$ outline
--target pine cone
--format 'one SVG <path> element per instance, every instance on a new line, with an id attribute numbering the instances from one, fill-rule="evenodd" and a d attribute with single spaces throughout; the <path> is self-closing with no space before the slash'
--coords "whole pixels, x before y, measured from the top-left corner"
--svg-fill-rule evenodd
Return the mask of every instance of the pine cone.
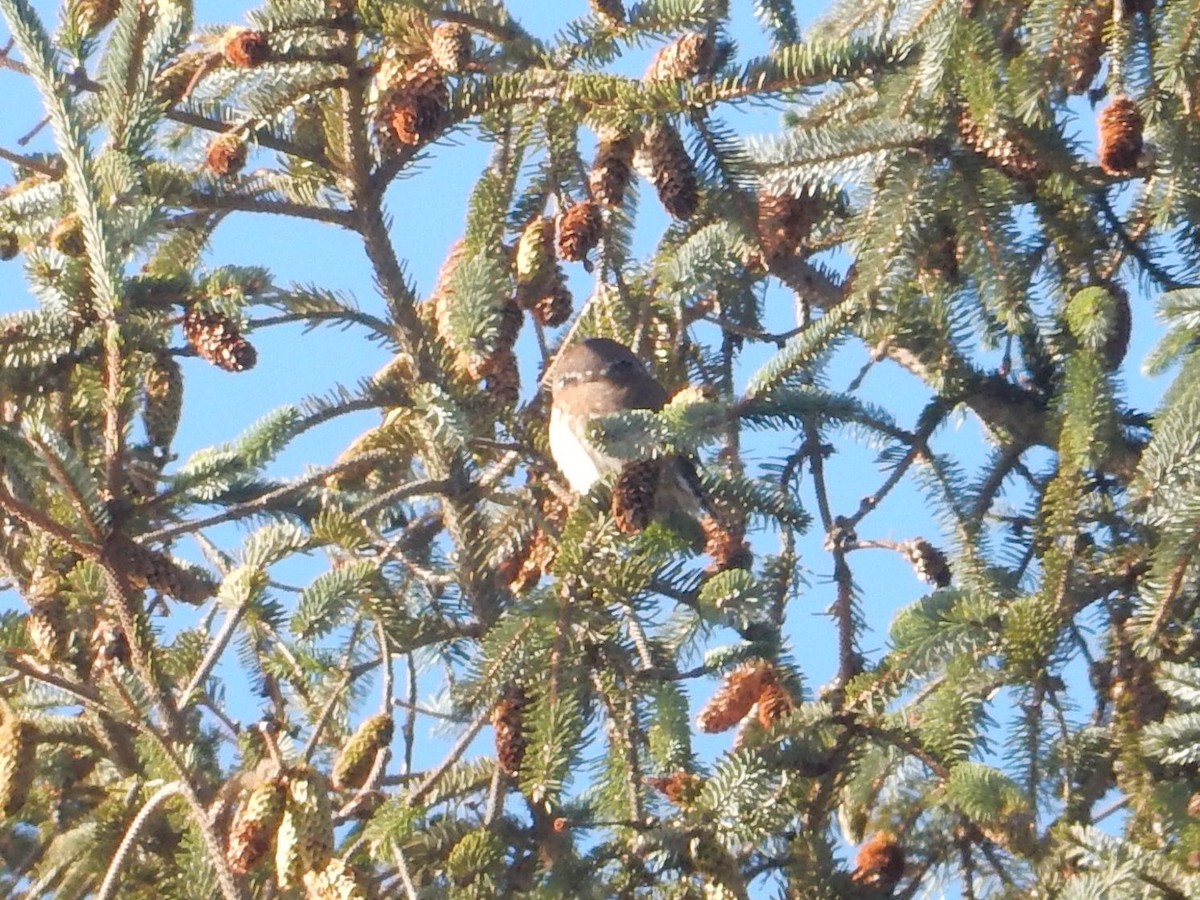
<path id="1" fill-rule="evenodd" d="M 130 539 L 114 538 L 109 550 L 109 559 L 126 574 L 132 584 L 139 589 L 151 589 L 181 601 L 195 605 L 203 602 L 215 594 L 216 586 L 208 577 L 196 571 L 184 568 L 167 554 L 147 548 Z"/>
<path id="2" fill-rule="evenodd" d="M 777 261 L 791 258 L 808 239 L 818 216 L 820 204 L 816 197 L 767 194 L 759 195 L 757 223 L 759 240 L 768 266 Z"/>
<path id="3" fill-rule="evenodd" d="M 1083 94 L 1089 89 L 1101 67 L 1106 45 L 1104 32 L 1106 24 L 1112 17 L 1112 1 L 1089 3 L 1070 7 L 1075 20 L 1074 27 L 1065 30 L 1069 43 L 1063 57 L 1067 90 L 1073 94 Z"/>
<path id="4" fill-rule="evenodd" d="M 512 776 L 518 775 L 527 746 L 527 742 L 523 732 L 524 717 L 529 701 L 523 689 L 519 687 L 512 687 L 505 692 L 492 713 L 492 723 L 494 727 L 497 763 L 502 773 Z"/>
<path id="5" fill-rule="evenodd" d="M 71 10 L 74 19 L 82 33 L 87 36 L 92 36 L 98 33 L 115 19 L 120 10 L 121 0 L 77 0 Z"/>
<path id="6" fill-rule="evenodd" d="M 299 769 L 289 773 L 287 799 L 276 837 L 276 878 L 281 888 L 287 889 L 300 885 L 306 873 L 322 871 L 331 859 L 334 839 L 331 807 L 327 789 L 321 776 L 311 769 Z"/>
<path id="7" fill-rule="evenodd" d="M 621 207 L 632 176 L 632 166 L 636 145 L 633 136 L 626 134 L 610 134 L 601 136 L 589 177 L 589 189 L 593 200 L 611 208 Z"/>
<path id="8" fill-rule="evenodd" d="M 61 595 L 61 581 L 57 576 L 42 574 L 33 580 L 29 590 L 30 611 L 26 620 L 26 629 L 30 644 L 39 658 L 46 662 L 59 661 L 65 652 L 70 634 L 70 626 L 67 616 L 67 607 Z"/>
<path id="9" fill-rule="evenodd" d="M 520 391 L 520 376 L 518 362 L 515 354 L 510 348 L 496 351 L 490 358 L 485 381 L 485 390 L 500 406 L 509 407 L 515 406 L 519 399 Z"/>
<path id="10" fill-rule="evenodd" d="M 697 32 L 688 32 L 661 48 L 654 56 L 642 80 L 649 82 L 663 80 L 685 80 L 700 74 L 707 68 L 713 57 L 712 44 L 704 34 Z"/>
<path id="11" fill-rule="evenodd" d="M 14 232 L 7 229 L 0 229 L 0 261 L 8 261 L 14 258 L 18 255 L 20 249 L 18 237 Z"/>
<path id="12" fill-rule="evenodd" d="M 769 728 L 797 707 L 791 695 L 775 676 L 765 682 L 757 701 L 757 709 L 759 722 L 765 728 Z"/>
<path id="13" fill-rule="evenodd" d="M 668 776 L 660 777 L 647 777 L 643 779 L 646 784 L 661 792 L 670 802 L 682 807 L 690 806 L 697 798 L 703 786 L 703 779 L 698 776 L 686 771 L 680 770 Z"/>
<path id="14" fill-rule="evenodd" d="M 710 575 L 733 569 L 749 569 L 753 562 L 753 556 L 748 543 L 745 539 L 745 531 L 743 523 L 727 526 L 722 524 L 710 516 L 705 516 L 700 523 L 706 539 L 704 553 L 711 557 L 712 563 L 704 570 Z"/>
<path id="15" fill-rule="evenodd" d="M 581 261 L 596 246 L 603 232 L 604 222 L 600 205 L 592 201 L 585 201 L 574 204 L 559 215 L 557 226 L 557 249 L 559 257 L 566 261 Z"/>
<path id="16" fill-rule="evenodd" d="M 218 178 L 224 178 L 237 174 L 246 164 L 248 153 L 248 146 L 240 136 L 234 133 L 226 133 L 215 138 L 207 147 L 205 164 L 207 169 Z"/>
<path id="17" fill-rule="evenodd" d="M 446 23 L 435 27 L 430 43 L 430 53 L 434 62 L 445 72 L 456 73 L 465 70 L 472 56 L 472 44 L 470 32 L 465 26 L 455 23 Z"/>
<path id="18" fill-rule="evenodd" d="M 366 900 L 367 896 L 357 883 L 351 870 L 342 859 L 332 858 L 322 870 L 304 873 L 303 882 L 308 900 Z"/>
<path id="19" fill-rule="evenodd" d="M 765 684 L 776 678 L 772 664 L 762 660 L 745 663 L 728 673 L 724 684 L 703 707 L 697 717 L 697 727 L 704 733 L 716 733 L 728 730 L 744 718 L 758 700 Z"/>
<path id="20" fill-rule="evenodd" d="M 531 562 L 533 538 L 519 541 L 513 552 L 501 561 L 497 567 L 497 575 L 500 583 L 506 585 L 513 593 L 522 594 L 535 587 L 541 573 Z"/>
<path id="21" fill-rule="evenodd" d="M 402 146 L 419 146 L 433 139 L 440 132 L 449 102 L 449 95 L 441 70 L 433 60 L 422 60 L 402 75 L 397 84 L 391 87 L 389 95 L 380 108 L 380 116 L 388 135 Z"/>
<path id="22" fill-rule="evenodd" d="M 996 125 L 986 126 L 976 121 L 970 111 L 964 107 L 959 113 L 958 120 L 959 133 L 965 145 L 980 155 L 995 167 L 1010 177 L 1020 180 L 1034 180 L 1045 174 L 1045 168 L 1025 139 L 1017 133 Z"/>
<path id="23" fill-rule="evenodd" d="M 155 96 L 163 102 L 173 105 L 186 99 L 202 71 L 211 69 L 223 58 L 221 54 L 215 54 L 204 51 L 197 51 L 182 54 L 177 61 L 162 72 L 155 80 Z"/>
<path id="24" fill-rule="evenodd" d="M 50 233 L 49 240 L 52 247 L 64 255 L 74 258 L 82 257 L 86 252 L 86 248 L 81 219 L 77 214 L 71 213 L 59 221 Z"/>
<path id="25" fill-rule="evenodd" d="M 1109 283 L 1104 286 L 1114 302 L 1112 326 L 1102 351 L 1107 370 L 1111 372 L 1119 368 L 1127 353 L 1132 327 L 1132 312 L 1128 293 L 1118 285 Z"/>
<path id="26" fill-rule="evenodd" d="M 918 576 L 923 580 L 940 588 L 948 587 L 951 580 L 951 571 L 945 554 L 923 538 L 916 538 L 904 544 L 903 547 Z"/>
<path id="27" fill-rule="evenodd" d="M 35 778 L 36 762 L 37 731 L 34 725 L 21 719 L 12 710 L 6 710 L 0 726 L 0 816 L 14 817 L 24 804 Z"/>
<path id="28" fill-rule="evenodd" d="M 1144 122 L 1137 104 L 1127 96 L 1117 96 L 1101 113 L 1099 119 L 1099 160 L 1101 168 L 1109 175 L 1118 176 L 1131 175 L 1136 169 L 1143 146 L 1143 133 Z"/>
<path id="29" fill-rule="evenodd" d="M 374 766 L 377 756 L 391 744 L 394 728 L 394 720 L 389 714 L 379 714 L 366 719 L 341 751 L 333 770 L 332 779 L 335 788 L 344 791 L 357 790 L 364 785 Z"/>
<path id="30" fill-rule="evenodd" d="M 235 28 L 228 33 L 222 44 L 222 54 L 227 63 L 237 68 L 253 68 L 261 65 L 270 59 L 271 51 L 268 35 L 263 32 L 245 28 L 239 29 Z"/>
<path id="31" fill-rule="evenodd" d="M 512 300 L 504 304 L 500 311 L 500 321 L 496 345 L 498 349 L 511 349 L 517 342 L 524 319 L 524 314 L 520 306 L 516 301 Z"/>
<path id="32" fill-rule="evenodd" d="M 618 529 L 628 535 L 642 533 L 652 520 L 655 512 L 655 500 L 661 473 L 661 462 L 657 460 L 627 462 L 618 477 L 612 493 L 611 511 Z"/>
<path id="33" fill-rule="evenodd" d="M 90 637 L 89 642 L 92 653 L 92 672 L 96 674 L 113 671 L 114 669 L 128 667 L 130 659 L 130 648 L 127 636 L 120 624 L 102 615 L 97 618 Z"/>
<path id="34" fill-rule="evenodd" d="M 699 191 L 696 170 L 679 134 L 671 124 L 660 122 L 654 124 L 644 133 L 641 149 L 659 198 L 670 215 L 681 220 L 688 220 L 696 211 L 699 204 Z"/>
<path id="35" fill-rule="evenodd" d="M 856 857 L 856 867 L 851 877 L 855 884 L 874 888 L 886 893 L 891 891 L 903 876 L 905 865 L 905 851 L 894 834 L 885 831 L 875 833 L 860 849 Z"/>
<path id="36" fill-rule="evenodd" d="M 625 11 L 622 0 L 590 0 L 590 6 L 593 13 L 606 24 L 610 27 L 616 28 L 624 24 L 625 18 Z"/>
<path id="37" fill-rule="evenodd" d="M 570 317 L 573 311 L 573 299 L 568 288 L 562 271 L 556 266 L 551 277 L 547 279 L 540 294 L 533 303 L 530 310 L 533 317 L 543 328 L 555 328 L 565 323 Z"/>
<path id="38" fill-rule="evenodd" d="M 183 324 L 184 335 L 200 357 L 227 371 L 240 372 L 253 368 L 257 360 L 257 354 L 254 348 L 241 334 L 228 317 L 220 313 L 207 312 L 192 306 L 184 315 Z"/>
<path id="39" fill-rule="evenodd" d="M 148 439 L 153 446 L 166 449 L 173 441 L 180 419 L 183 396 L 183 380 L 179 365 L 169 353 L 160 352 L 155 354 L 152 364 L 146 370 L 144 376 L 145 398 L 144 423 Z"/>
<path id="40" fill-rule="evenodd" d="M 538 285 L 545 280 L 555 265 L 553 245 L 555 234 L 555 223 L 553 217 L 541 216 L 530 221 L 524 229 L 518 241 L 515 263 L 518 286 Z"/>
<path id="41" fill-rule="evenodd" d="M 254 787 L 239 806 L 230 827 L 226 858 L 232 870 L 239 874 L 245 874 L 257 867 L 270 851 L 283 816 L 288 791 L 286 778 L 281 776 L 266 781 Z"/>

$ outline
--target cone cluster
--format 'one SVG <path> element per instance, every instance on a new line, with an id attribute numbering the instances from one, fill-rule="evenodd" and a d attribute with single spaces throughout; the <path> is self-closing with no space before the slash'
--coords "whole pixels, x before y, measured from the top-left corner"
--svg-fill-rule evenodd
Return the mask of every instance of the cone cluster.
<path id="1" fill-rule="evenodd" d="M 621 207 L 631 179 L 636 143 L 632 135 L 616 132 L 601 134 L 594 160 L 589 175 L 589 188 L 592 198 L 597 202 L 611 208 Z"/>
<path id="2" fill-rule="evenodd" d="M 183 319 L 183 329 L 185 337 L 200 357 L 226 371 L 239 372 L 253 368 L 258 358 L 254 348 L 242 335 L 227 316 L 216 312 L 209 312 L 193 307 L 186 312 Z"/>
<path id="3" fill-rule="evenodd" d="M 555 258 L 556 224 L 552 217 L 541 216 L 532 220 L 524 229 L 518 242 L 516 255 L 517 297 L 520 306 L 528 310 L 540 326 L 554 328 L 566 322 L 572 313 L 573 299 L 567 287 L 564 273 Z M 567 241 L 567 248 L 572 252 L 580 248 L 589 235 L 582 233 L 590 227 L 588 220 L 592 214 L 586 210 L 573 215 L 571 225 L 573 233 Z M 560 227 L 564 225 L 568 213 L 578 207 L 573 207 L 563 215 Z M 560 250 L 563 246 L 561 234 L 557 240 Z M 592 247 L 587 246 L 584 253 Z"/>
<path id="4" fill-rule="evenodd" d="M 603 232 L 604 222 L 600 204 L 593 201 L 584 201 L 572 205 L 560 214 L 557 224 L 556 246 L 559 257 L 565 261 L 582 261 L 597 244 Z"/>
<path id="5" fill-rule="evenodd" d="M 695 213 L 699 205 L 699 189 L 696 169 L 677 130 L 667 122 L 658 122 L 649 127 L 644 134 L 640 150 L 649 178 L 654 185 L 660 200 L 669 214 L 680 220 L 687 220 Z"/>
<path id="6" fill-rule="evenodd" d="M 337 759 L 332 775 L 333 784 L 336 789 L 344 791 L 357 790 L 365 784 L 375 764 L 378 755 L 390 745 L 394 730 L 394 720 L 389 714 L 378 714 L 367 719 L 352 736 Z"/>
<path id="7" fill-rule="evenodd" d="M 235 133 L 225 133 L 211 141 L 206 151 L 205 166 L 212 174 L 219 178 L 229 177 L 238 173 L 246 164 L 248 153 L 248 147 L 244 139 Z"/>
<path id="8" fill-rule="evenodd" d="M 902 878 L 905 866 L 905 856 L 904 849 L 895 835 L 887 831 L 881 831 L 875 833 L 859 850 L 856 857 L 856 867 L 852 875 L 852 881 L 856 884 L 877 889 L 884 892 L 890 892 Z"/>
<path id="9" fill-rule="evenodd" d="M 727 674 L 724 684 L 703 707 L 697 717 L 697 726 L 703 733 L 722 733 L 737 724 L 750 713 L 754 706 L 765 698 L 773 711 L 769 714 L 759 713 L 764 725 L 770 725 L 794 706 L 789 694 L 786 700 L 786 709 L 778 692 L 787 693 L 780 683 L 777 670 L 772 664 L 764 660 L 755 660 L 741 665 Z"/>
<path id="10" fill-rule="evenodd" d="M 945 553 L 923 538 L 916 538 L 903 545 L 905 553 L 919 578 L 940 588 L 948 586 L 951 580 L 951 570 Z"/>
<path id="11" fill-rule="evenodd" d="M 1132 174 L 1136 169 L 1143 147 L 1143 134 L 1144 120 L 1136 103 L 1129 96 L 1116 96 L 1101 113 L 1099 119 L 1099 160 L 1101 168 L 1109 175 L 1120 176 Z"/>
<path id="12" fill-rule="evenodd" d="M 179 365 L 170 354 L 159 351 L 145 371 L 144 377 L 145 399 L 144 422 L 149 441 L 154 447 L 167 448 L 172 444 L 180 420 L 183 396 L 183 379 Z"/>
<path id="13" fill-rule="evenodd" d="M 712 57 L 712 43 L 704 34 L 697 32 L 688 32 L 661 48 L 654 56 L 644 76 L 644 81 L 679 80 L 689 79 L 702 73 L 710 64 Z"/>
<path id="14" fill-rule="evenodd" d="M 493 711 L 492 717 L 498 766 L 503 773 L 514 777 L 519 771 L 526 751 L 527 743 L 523 730 L 524 716 L 530 700 L 521 687 L 512 687 L 505 692 Z"/>
<path id="15" fill-rule="evenodd" d="M 986 160 L 996 168 L 1014 179 L 1025 180 L 1036 179 L 1044 174 L 1045 168 L 1025 139 L 1012 131 L 996 125 L 989 126 L 977 121 L 968 109 L 963 108 L 958 115 L 958 130 L 963 143 Z"/>
<path id="16" fill-rule="evenodd" d="M 271 54 L 269 38 L 264 32 L 248 29 L 233 29 L 225 38 L 222 45 L 222 56 L 229 65 L 240 68 L 251 68 L 259 66 L 268 61 Z"/>
<path id="17" fill-rule="evenodd" d="M 472 55 L 472 44 L 470 32 L 465 26 L 455 23 L 444 23 L 434 29 L 430 42 L 430 55 L 439 68 L 448 73 L 457 73 L 466 70 Z"/>
<path id="18" fill-rule="evenodd" d="M 655 511 L 655 501 L 661 474 L 661 464 L 659 460 L 643 460 L 626 463 L 621 470 L 612 493 L 611 510 L 615 523 L 622 533 L 630 535 L 641 533 L 652 521 Z"/>
<path id="19" fill-rule="evenodd" d="M 384 135 L 403 146 L 419 146 L 435 138 L 442 128 L 449 103 L 449 94 L 441 68 L 432 58 L 417 61 L 410 69 L 402 71 L 394 83 L 385 87 L 386 98 L 380 108 L 379 117 Z"/>

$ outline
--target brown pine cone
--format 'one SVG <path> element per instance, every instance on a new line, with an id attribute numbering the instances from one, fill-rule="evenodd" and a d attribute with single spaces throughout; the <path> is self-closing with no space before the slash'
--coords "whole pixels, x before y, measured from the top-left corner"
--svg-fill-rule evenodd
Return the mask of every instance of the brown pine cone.
<path id="1" fill-rule="evenodd" d="M 173 441 L 180 420 L 183 396 L 183 379 L 179 365 L 169 353 L 161 352 L 155 354 L 153 361 L 144 374 L 145 403 L 144 422 L 148 440 L 155 448 L 168 448 Z"/>
<path id="2" fill-rule="evenodd" d="M 661 472 L 661 462 L 657 460 L 646 460 L 625 463 L 612 492 L 611 511 L 618 529 L 628 535 L 642 533 L 652 520 L 655 512 L 655 500 Z"/>
<path id="3" fill-rule="evenodd" d="M 757 227 L 760 244 L 768 266 L 777 261 L 792 257 L 807 240 L 820 213 L 818 199 L 811 196 L 795 196 L 764 193 L 759 196 L 758 205 Z"/>
<path id="4" fill-rule="evenodd" d="M 520 389 L 520 375 L 517 357 L 511 348 L 499 349 L 490 357 L 485 378 L 485 391 L 500 405 L 506 407 L 515 406 L 519 399 Z"/>
<path id="5" fill-rule="evenodd" d="M 600 205 L 592 201 L 583 201 L 573 205 L 560 214 L 558 219 L 556 244 L 559 257 L 566 261 L 581 261 L 596 246 L 603 232 L 604 220 Z"/>
<path id="6" fill-rule="evenodd" d="M 621 207 L 632 176 L 632 166 L 636 145 L 632 135 L 615 133 L 601 136 L 589 177 L 589 190 L 594 200 L 611 208 Z"/>
<path id="7" fill-rule="evenodd" d="M 1130 175 L 1135 171 L 1143 148 L 1143 134 L 1144 121 L 1136 102 L 1125 96 L 1117 96 L 1099 115 L 1099 160 L 1101 168 L 1109 175 L 1118 176 Z"/>
<path id="8" fill-rule="evenodd" d="M 706 69 L 712 60 L 713 52 L 712 43 L 704 34 L 697 32 L 688 32 L 661 48 L 654 56 L 643 78 L 647 82 L 663 80 L 685 80 L 700 74 Z"/>
<path id="9" fill-rule="evenodd" d="M 186 603 L 197 604 L 204 602 L 215 593 L 216 585 L 205 575 L 182 566 L 165 553 L 149 549 L 128 538 L 114 537 L 109 549 L 109 558 L 129 579 L 134 586 L 140 589 L 151 589 Z"/>
<path id="10" fill-rule="evenodd" d="M 470 32 L 465 26 L 455 23 L 445 23 L 435 27 L 430 43 L 430 54 L 435 63 L 443 70 L 450 73 L 457 73 L 465 70 L 472 56 L 472 44 Z"/>
<path id="11" fill-rule="evenodd" d="M 92 656 L 92 673 L 98 674 L 128 667 L 130 659 L 130 648 L 127 636 L 120 624 L 102 615 L 97 618 L 89 639 Z"/>
<path id="12" fill-rule="evenodd" d="M 23 720 L 9 708 L 3 712 L 4 717 L 0 724 L 0 816 L 14 817 L 24 804 L 35 778 L 36 762 L 37 730 L 33 724 Z"/>
<path id="13" fill-rule="evenodd" d="M 53 248 L 66 256 L 74 258 L 82 257 L 86 252 L 86 247 L 81 220 L 77 213 L 71 213 L 59 221 L 50 233 L 49 240 Z"/>
<path id="14" fill-rule="evenodd" d="M 696 775 L 686 771 L 680 770 L 668 776 L 656 777 L 647 777 L 643 779 L 644 783 L 660 792 L 671 802 L 682 807 L 690 806 L 697 798 L 703 785 L 703 779 Z"/>
<path id="15" fill-rule="evenodd" d="M 492 713 L 498 767 L 503 773 L 512 776 L 518 774 L 527 746 L 527 742 L 523 732 L 524 717 L 529 701 L 523 689 L 515 686 L 506 690 Z"/>
<path id="16" fill-rule="evenodd" d="M 226 62 L 235 67 L 244 68 L 251 68 L 259 66 L 269 60 L 271 53 L 269 39 L 266 33 L 246 28 L 235 28 L 228 33 L 222 44 L 222 53 Z"/>
<path id="17" fill-rule="evenodd" d="M 514 299 L 504 304 L 500 311 L 500 320 L 496 347 L 500 349 L 511 349 L 517 341 L 522 326 L 524 322 L 524 314 L 520 306 Z"/>
<path id="18" fill-rule="evenodd" d="M 209 362 L 227 371 L 240 372 L 253 368 L 257 360 L 257 354 L 254 348 L 241 334 L 228 317 L 220 313 L 203 311 L 193 306 L 184 314 L 183 325 L 184 335 L 198 355 Z"/>
<path id="19" fill-rule="evenodd" d="M 77 0 L 70 10 L 82 33 L 89 36 L 95 35 L 115 19 L 120 10 L 121 0 Z"/>
<path id="20" fill-rule="evenodd" d="M 716 733 L 725 731 L 737 724 L 748 714 L 761 695 L 764 685 L 776 678 L 773 666 L 765 660 L 757 660 L 740 665 L 726 675 L 724 684 L 703 707 L 697 717 L 697 726 L 704 733 Z"/>
<path id="21" fill-rule="evenodd" d="M 287 779 L 281 776 L 266 781 L 254 787 L 238 807 L 229 830 L 226 858 L 232 870 L 239 874 L 245 874 L 256 868 L 271 850 L 284 813 L 287 794 Z"/>
<path id="22" fill-rule="evenodd" d="M 366 719 L 346 744 L 337 760 L 332 773 L 332 781 L 335 788 L 343 791 L 356 790 L 364 785 L 375 763 L 377 756 L 390 745 L 394 730 L 394 720 L 389 714 L 379 714 Z"/>
<path id="23" fill-rule="evenodd" d="M 951 570 L 946 557 L 943 552 L 923 538 L 916 538 L 905 543 L 903 548 L 920 579 L 941 588 L 947 587 L 951 580 Z"/>
<path id="24" fill-rule="evenodd" d="M 419 146 L 435 138 L 442 128 L 449 102 L 449 94 L 440 67 L 431 59 L 420 61 L 403 73 L 380 108 L 380 117 L 391 138 L 402 146 Z"/>
<path id="25" fill-rule="evenodd" d="M 710 516 L 705 516 L 700 523 L 706 539 L 704 553 L 712 558 L 712 562 L 705 570 L 709 575 L 733 569 L 749 569 L 753 562 L 753 556 L 745 536 L 744 524 L 722 524 Z"/>
<path id="26" fill-rule="evenodd" d="M 625 11 L 622 0 L 590 0 L 590 7 L 595 15 L 610 27 L 615 28 L 625 23 Z"/>
<path id="27" fill-rule="evenodd" d="M 1019 133 L 995 124 L 978 123 L 969 110 L 964 107 L 958 114 L 958 128 L 960 136 L 966 146 L 981 156 L 996 168 L 1010 177 L 1020 180 L 1034 180 L 1045 174 L 1045 168 L 1030 145 Z"/>
<path id="28" fill-rule="evenodd" d="M 227 133 L 219 136 L 209 143 L 206 153 L 205 166 L 215 177 L 224 178 L 237 174 L 244 166 L 247 160 L 248 152 L 247 143 L 236 133 Z"/>
<path id="29" fill-rule="evenodd" d="M 0 229 L 0 261 L 8 261 L 14 258 L 18 255 L 20 249 L 18 237 L 14 232 L 7 229 Z"/>
<path id="30" fill-rule="evenodd" d="M 644 155 L 651 179 L 662 203 L 670 215 L 681 220 L 687 220 L 695 213 L 699 205 L 699 185 L 694 163 L 688 154 L 678 131 L 668 123 L 658 122 L 647 129 L 643 136 L 641 151 Z"/>
<path id="31" fill-rule="evenodd" d="M 856 857 L 856 867 L 852 875 L 852 881 L 856 884 L 878 889 L 884 892 L 890 892 L 903 877 L 905 866 L 905 854 L 902 846 L 895 835 L 885 830 L 875 833 L 860 849 Z"/>
<path id="32" fill-rule="evenodd" d="M 1099 1 L 1070 7 L 1074 20 L 1073 27 L 1066 29 L 1068 43 L 1063 56 L 1067 90 L 1073 94 L 1083 94 L 1089 89 L 1101 67 L 1103 55 L 1106 49 L 1105 27 L 1112 17 L 1112 0 Z"/>
<path id="33" fill-rule="evenodd" d="M 29 591 L 30 611 L 26 620 L 26 629 L 30 644 L 39 658 L 46 662 L 60 661 L 65 652 L 70 634 L 70 626 L 67 616 L 67 606 L 61 594 L 62 586 L 61 580 L 56 575 L 41 574 L 32 581 Z"/>
<path id="34" fill-rule="evenodd" d="M 774 677 L 765 682 L 757 701 L 757 709 L 759 722 L 765 728 L 769 728 L 796 708 L 796 704 L 788 690 Z"/>
<path id="35" fill-rule="evenodd" d="M 556 265 L 552 276 L 547 279 L 530 309 L 531 315 L 543 327 L 554 328 L 564 324 L 571 316 L 573 309 L 573 300 L 561 270 Z"/>

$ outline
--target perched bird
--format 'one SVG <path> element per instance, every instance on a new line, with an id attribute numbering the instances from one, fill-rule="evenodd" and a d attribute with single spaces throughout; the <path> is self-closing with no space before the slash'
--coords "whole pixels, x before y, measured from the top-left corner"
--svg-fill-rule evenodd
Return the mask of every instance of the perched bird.
<path id="1" fill-rule="evenodd" d="M 555 463 L 574 491 L 585 495 L 596 482 L 611 473 L 619 472 L 628 460 L 617 458 L 596 445 L 588 436 L 589 425 L 601 418 L 630 410 L 660 410 L 667 401 L 667 391 L 627 346 L 606 338 L 586 338 L 562 350 L 552 368 L 548 380 L 552 395 L 549 435 L 550 450 Z M 675 456 L 666 463 L 676 485 L 664 485 L 672 495 L 679 495 L 676 504 L 695 517 L 701 508 L 712 515 L 712 510 L 704 497 L 694 465 L 685 457 Z"/>

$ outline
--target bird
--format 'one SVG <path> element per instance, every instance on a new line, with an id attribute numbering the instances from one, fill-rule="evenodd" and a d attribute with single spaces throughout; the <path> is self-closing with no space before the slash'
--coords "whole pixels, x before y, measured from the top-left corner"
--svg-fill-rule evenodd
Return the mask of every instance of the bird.
<path id="1" fill-rule="evenodd" d="M 552 399 L 549 426 L 549 443 L 553 460 L 573 491 L 584 496 L 605 476 L 620 471 L 629 460 L 619 458 L 596 444 L 588 435 L 589 426 L 602 418 L 631 410 L 661 410 L 667 400 L 667 391 L 628 346 L 611 339 L 592 337 L 575 342 L 561 350 L 547 377 Z M 664 480 L 672 495 L 678 495 L 677 504 L 693 518 L 698 518 L 701 510 L 716 518 L 702 488 L 694 463 L 686 457 L 676 454 L 667 463 L 675 484 Z"/>

